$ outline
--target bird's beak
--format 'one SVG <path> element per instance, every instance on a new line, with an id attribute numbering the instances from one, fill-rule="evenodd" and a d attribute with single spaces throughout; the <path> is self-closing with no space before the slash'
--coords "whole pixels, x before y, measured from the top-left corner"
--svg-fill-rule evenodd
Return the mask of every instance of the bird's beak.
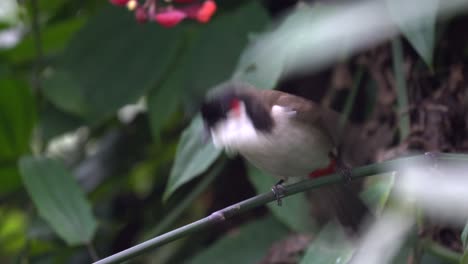
<path id="1" fill-rule="evenodd" d="M 210 129 L 206 123 L 204 123 L 204 126 L 203 131 L 201 137 L 202 135 L 202 140 L 203 144 L 204 144 L 208 143 L 211 139 L 211 134 Z"/>

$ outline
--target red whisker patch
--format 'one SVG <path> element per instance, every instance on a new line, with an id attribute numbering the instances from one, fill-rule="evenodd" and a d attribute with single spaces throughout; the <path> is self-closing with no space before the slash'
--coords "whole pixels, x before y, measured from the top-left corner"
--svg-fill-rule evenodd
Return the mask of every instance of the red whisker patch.
<path id="1" fill-rule="evenodd" d="M 331 159 L 329 165 L 326 167 L 317 169 L 309 174 L 309 178 L 313 178 L 312 179 L 321 177 L 336 172 L 336 161 L 335 159 Z"/>

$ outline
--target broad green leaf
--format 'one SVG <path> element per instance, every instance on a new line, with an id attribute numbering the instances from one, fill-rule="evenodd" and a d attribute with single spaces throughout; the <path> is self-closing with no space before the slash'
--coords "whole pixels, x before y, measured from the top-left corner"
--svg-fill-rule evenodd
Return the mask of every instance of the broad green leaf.
<path id="1" fill-rule="evenodd" d="M 269 203 L 268 207 L 276 218 L 292 230 L 298 232 L 305 232 L 313 230 L 314 226 L 314 221 L 310 214 L 309 207 L 309 203 L 308 203 L 304 193 L 300 193 L 289 197 L 283 198 L 283 202 L 284 206 L 279 206 L 275 203 Z M 250 181 L 251 181 L 258 193 L 266 192 L 270 191 L 273 185 L 278 182 L 278 179 L 264 173 L 252 166 L 249 166 L 248 173 Z"/>
<path id="2" fill-rule="evenodd" d="M 269 20 L 264 8 L 256 1 L 250 1 L 245 4 L 231 13 L 227 13 L 218 17 L 202 28 L 200 33 L 195 39 L 187 52 L 188 60 L 186 67 L 186 84 L 189 89 L 188 93 L 197 96 L 204 95 L 207 90 L 217 84 L 225 81 L 229 79 L 243 50 L 248 42 L 248 33 L 258 30 L 263 29 Z M 190 96 L 188 100 L 194 100 Z"/>
<path id="3" fill-rule="evenodd" d="M 239 231 L 231 233 L 222 238 L 213 245 L 193 258 L 189 263 L 193 264 L 216 263 L 230 264 L 247 263 L 257 263 L 264 257 L 271 246 L 275 241 L 279 240 L 287 235 L 289 231 L 281 224 L 271 217 L 269 217 L 264 219 L 252 222 L 239 228 Z"/>
<path id="4" fill-rule="evenodd" d="M 34 99 L 28 86 L 22 82 L 10 79 L 0 79 L 0 85 L 1 89 L 0 94 L 0 161 L 10 161 L 15 159 L 29 150 L 30 139 L 35 119 L 35 108 Z"/>
<path id="5" fill-rule="evenodd" d="M 221 152 L 221 150 L 214 147 L 213 144 L 203 142 L 203 123 L 200 116 L 196 116 L 192 121 L 189 127 L 185 129 L 181 137 L 177 150 L 176 156 L 169 178 L 163 198 L 166 199 L 178 188 L 201 174 L 214 162 Z"/>
<path id="6" fill-rule="evenodd" d="M 318 264 L 328 264 L 347 263 L 351 256 L 353 251 L 353 248 L 348 239 L 344 233 L 342 228 L 338 226 L 338 224 L 332 222 L 325 226 L 320 232 L 313 240 L 300 263 L 301 264 L 307 264 L 311 263 Z"/>
<path id="7" fill-rule="evenodd" d="M 122 8 L 117 8 L 111 5 L 106 5 L 103 9 L 98 11 L 96 16 L 91 18 L 71 40 L 55 70 L 71 82 L 59 89 L 50 89 L 58 94 L 53 95 L 47 86 L 49 82 L 45 82 L 45 89 L 50 91 L 46 95 L 55 105 L 63 107 L 65 103 L 59 102 L 69 100 L 62 97 L 72 97 L 79 95 L 79 105 L 84 109 L 80 109 L 79 114 L 90 122 L 96 122 L 109 117 L 114 114 L 117 109 L 126 104 L 134 102 L 148 90 L 156 85 L 166 72 L 167 65 L 172 62 L 176 47 L 175 43 L 181 35 L 183 27 L 167 29 L 153 24 L 141 25 L 135 22 L 133 14 Z M 73 108 L 75 114 L 77 109 Z M 62 109 L 68 111 L 71 109 Z"/>
<path id="8" fill-rule="evenodd" d="M 63 22 L 47 26 L 41 29 L 41 38 L 43 45 L 43 51 L 46 56 L 57 54 L 62 51 L 74 33 L 84 25 L 85 20 L 82 16 L 77 18 L 70 19 Z M 25 61 L 34 59 L 36 56 L 36 52 L 35 41 L 31 34 L 29 35 L 21 41 L 16 47 L 5 53 L 8 59 L 15 63 L 20 63 Z"/>
<path id="9" fill-rule="evenodd" d="M 74 245 L 85 244 L 91 241 L 95 233 L 97 225 L 96 221 L 91 212 L 91 207 L 84 194 L 74 179 L 72 175 L 62 163 L 58 161 L 46 158 L 22 157 L 19 163 L 19 166 L 23 181 L 26 188 L 40 215 L 62 239 L 64 239 L 68 245 Z"/>
<path id="10" fill-rule="evenodd" d="M 397 25 L 406 38 L 428 66 L 428 67 L 432 67 L 435 38 L 435 28 L 438 8 L 439 6 L 439 0 L 422 0 L 410 1 L 404 4 L 400 1 L 390 0 L 386 0 L 390 16 Z M 417 10 L 424 15 L 419 20 L 409 23 L 407 19 L 409 15 L 414 15 L 416 9 Z"/>

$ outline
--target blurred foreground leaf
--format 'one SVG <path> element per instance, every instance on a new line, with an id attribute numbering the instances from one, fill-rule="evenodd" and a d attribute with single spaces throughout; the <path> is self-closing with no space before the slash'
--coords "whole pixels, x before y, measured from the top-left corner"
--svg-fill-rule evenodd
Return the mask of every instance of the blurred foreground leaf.
<path id="1" fill-rule="evenodd" d="M 74 245 L 85 244 L 91 241 L 95 233 L 97 227 L 97 223 L 92 214 L 91 207 L 84 194 L 69 172 L 61 162 L 46 158 L 22 157 L 19 164 L 23 182 L 27 190 L 39 212 L 40 216 L 45 220 L 60 237 L 66 241 L 68 245 Z"/>
<path id="2" fill-rule="evenodd" d="M 292 230 L 298 232 L 305 232 L 313 230 L 314 222 L 310 215 L 309 204 L 303 192 L 295 195 L 283 198 L 283 202 L 284 206 L 279 206 L 275 203 L 268 203 L 268 207 L 276 218 Z M 274 184 L 278 182 L 278 179 L 264 173 L 250 165 L 248 172 L 250 181 L 251 181 L 258 193 L 268 192 Z"/>
<path id="3" fill-rule="evenodd" d="M 337 224 L 332 222 L 327 225 L 322 229 L 318 235 L 312 242 L 310 246 L 307 250 L 300 264 L 307 264 L 311 263 L 318 264 L 330 264 L 347 263 L 352 254 L 353 250 L 352 246 L 349 241 L 346 237 L 341 227 Z"/>
<path id="4" fill-rule="evenodd" d="M 435 26 L 439 4 L 439 0 L 428 0 L 410 1 L 406 4 L 401 4 L 401 1 L 390 0 L 386 0 L 389 11 L 391 17 L 406 38 L 428 66 L 428 67 L 432 68 L 433 55 L 435 39 Z M 409 23 L 407 17 L 414 14 L 415 10 L 425 14 L 425 16 L 416 21 Z"/>
<path id="5" fill-rule="evenodd" d="M 166 200 L 175 190 L 184 184 L 195 178 L 204 172 L 214 162 L 221 152 L 221 150 L 215 148 L 213 144 L 203 142 L 203 123 L 199 115 L 192 120 L 192 121 L 189 127 L 185 129 L 181 137 L 177 150 L 176 156 L 169 178 L 163 198 Z"/>
<path id="6" fill-rule="evenodd" d="M 258 263 L 266 254 L 268 250 L 274 242 L 282 238 L 287 235 L 288 231 L 284 226 L 271 217 L 267 217 L 267 218 L 255 221 L 240 227 L 238 231 L 228 234 L 219 240 L 213 245 L 198 255 L 191 261 L 189 263 L 195 264 L 216 263 L 231 264 L 246 263 Z"/>

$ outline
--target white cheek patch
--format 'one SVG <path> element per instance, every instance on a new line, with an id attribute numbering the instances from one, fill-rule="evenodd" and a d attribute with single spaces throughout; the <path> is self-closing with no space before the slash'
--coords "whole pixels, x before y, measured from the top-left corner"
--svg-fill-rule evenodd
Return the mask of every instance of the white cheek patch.
<path id="1" fill-rule="evenodd" d="M 271 110 L 272 117 L 273 116 L 283 116 L 292 117 L 296 115 L 297 113 L 295 110 L 287 107 L 276 105 L 274 105 Z"/>
<path id="2" fill-rule="evenodd" d="M 256 141 L 258 137 L 254 126 L 246 112 L 244 103 L 241 102 L 238 111 L 240 112 L 236 113 L 233 111 L 228 113 L 227 119 L 221 122 L 211 129 L 211 134 L 214 145 L 219 148 L 226 148 L 227 151 L 234 152 L 238 150 L 248 146 Z"/>

